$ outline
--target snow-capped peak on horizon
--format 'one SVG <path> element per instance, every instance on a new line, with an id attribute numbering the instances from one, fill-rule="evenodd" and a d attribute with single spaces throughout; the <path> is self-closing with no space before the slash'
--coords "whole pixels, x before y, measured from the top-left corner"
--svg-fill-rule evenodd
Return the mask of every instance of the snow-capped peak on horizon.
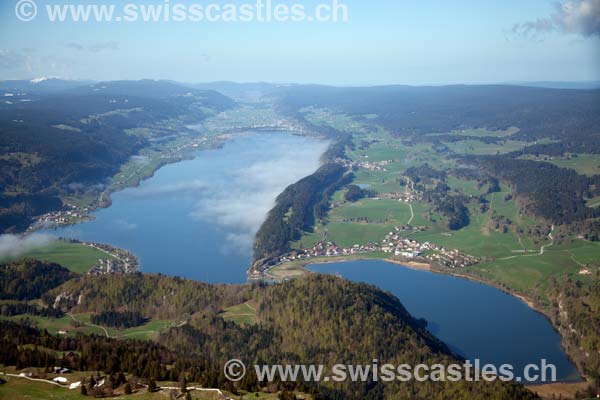
<path id="1" fill-rule="evenodd" d="M 51 80 L 55 80 L 59 78 L 55 77 L 48 77 L 42 76 L 44 77 L 35 78 L 30 80 L 31 83 L 36 84 L 46 81 Z"/>
<path id="2" fill-rule="evenodd" d="M 40 83 L 49 79 L 50 78 L 44 77 L 38 77 L 40 78 L 35 78 L 30 80 L 30 82 L 35 84 Z"/>

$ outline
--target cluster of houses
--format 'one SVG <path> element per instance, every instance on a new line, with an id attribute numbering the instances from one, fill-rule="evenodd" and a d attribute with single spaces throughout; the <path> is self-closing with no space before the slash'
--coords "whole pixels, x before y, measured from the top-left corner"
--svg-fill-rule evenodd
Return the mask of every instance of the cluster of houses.
<path id="1" fill-rule="evenodd" d="M 378 162 L 373 162 L 365 161 L 354 163 L 358 167 L 366 169 L 370 171 L 387 171 L 386 166 L 394 162 L 393 160 L 386 160 Z"/>
<path id="2" fill-rule="evenodd" d="M 477 263 L 481 260 L 476 257 L 462 253 L 457 249 L 450 250 L 429 242 L 419 242 L 413 239 L 404 238 L 399 234 L 403 229 L 403 227 L 395 227 L 395 232 L 390 232 L 382 242 L 381 251 L 388 253 L 393 253 L 397 256 L 408 259 L 423 258 L 427 259 L 431 263 L 450 268 L 463 268 Z M 423 256 L 423 252 L 431 253 Z"/>
<path id="3" fill-rule="evenodd" d="M 422 195 L 418 192 L 408 188 L 404 191 L 398 192 L 382 193 L 379 198 L 396 200 L 404 202 L 414 202 L 422 200 Z"/>
<path id="4" fill-rule="evenodd" d="M 311 248 L 302 250 L 293 251 L 279 258 L 280 263 L 297 260 L 304 260 L 316 257 L 328 257 L 348 255 L 358 254 L 370 252 L 378 250 L 379 246 L 375 243 L 371 243 L 366 245 L 360 245 L 356 244 L 350 248 L 345 248 L 338 246 L 334 243 L 329 241 L 330 242 L 320 242 Z"/>
<path id="5" fill-rule="evenodd" d="M 231 126 L 230 130 L 236 131 L 259 130 L 278 130 L 300 133 L 311 133 L 311 131 L 306 128 L 301 124 L 291 120 L 278 119 L 271 122 L 265 123 L 244 124 Z"/>
<path id="6" fill-rule="evenodd" d="M 88 274 L 93 275 L 116 274 L 126 274 L 133 273 L 137 271 L 137 267 L 134 267 L 133 264 L 128 264 L 126 261 L 118 259 L 99 259 L 96 263 L 88 272 Z"/>
<path id="7" fill-rule="evenodd" d="M 67 225 L 82 221 L 90 217 L 87 215 L 88 209 L 86 208 L 80 209 L 73 206 L 71 210 L 50 212 L 37 217 L 35 227 L 40 225 L 45 226 L 51 225 L 52 226 L 58 226 Z M 29 229 L 32 230 L 36 228 L 32 225 Z"/>
<path id="8" fill-rule="evenodd" d="M 425 231 L 430 228 L 427 226 L 419 226 L 406 225 L 402 226 L 399 226 L 395 228 L 396 231 L 401 232 L 420 232 Z"/>
<path id="9" fill-rule="evenodd" d="M 298 260 L 305 260 L 318 257 L 330 257 L 359 254 L 378 251 L 386 253 L 393 253 L 395 256 L 411 260 L 421 258 L 438 265 L 450 268 L 463 268 L 477 263 L 481 260 L 476 257 L 465 254 L 456 249 L 450 250 L 429 242 L 419 242 L 415 240 L 402 237 L 399 232 L 407 231 L 404 226 L 396 226 L 393 232 L 388 233 L 381 243 L 370 243 L 366 245 L 361 245 L 357 244 L 347 248 L 338 246 L 331 241 L 318 243 L 309 249 L 293 251 L 279 258 L 279 263 L 283 263 Z M 424 255 L 425 251 L 430 254 Z"/>
<path id="10" fill-rule="evenodd" d="M 359 168 L 363 168 L 372 171 L 388 171 L 385 167 L 395 162 L 394 160 L 385 160 L 376 162 L 362 161 L 358 161 L 358 162 L 338 157 L 334 161 L 337 163 L 342 165 L 347 168 L 352 168 L 356 167 Z M 368 155 L 363 157 L 368 158 Z"/>
<path id="11" fill-rule="evenodd" d="M 99 259 L 96 263 L 87 273 L 91 275 L 116 274 L 130 274 L 138 272 L 138 259 L 132 254 L 125 250 L 115 248 L 109 245 L 93 243 L 82 243 L 95 248 L 106 253 L 111 258 L 105 258 Z"/>
<path id="12" fill-rule="evenodd" d="M 462 268 L 476 264 L 480 262 L 480 259 L 474 256 L 469 255 L 462 253 L 456 249 L 448 250 L 442 248 L 439 253 L 437 253 L 426 256 L 426 258 L 435 264 L 454 269 L 457 268 Z"/>

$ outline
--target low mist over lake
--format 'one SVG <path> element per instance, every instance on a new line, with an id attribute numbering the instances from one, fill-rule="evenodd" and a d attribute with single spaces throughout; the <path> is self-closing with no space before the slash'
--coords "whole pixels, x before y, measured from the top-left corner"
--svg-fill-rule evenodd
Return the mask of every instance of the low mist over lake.
<path id="1" fill-rule="evenodd" d="M 96 220 L 74 226 L 51 231 L 55 235 L 111 244 L 129 249 L 140 258 L 142 271 L 175 275 L 212 282 L 240 283 L 246 281 L 246 269 L 250 263 L 253 237 L 278 195 L 290 184 L 310 174 L 318 168 L 320 155 L 327 149 L 328 142 L 311 138 L 294 136 L 286 133 L 261 133 L 238 136 L 219 149 L 197 152 L 194 159 L 166 166 L 136 188 L 132 188 L 113 194 L 113 206 L 95 213 Z"/>

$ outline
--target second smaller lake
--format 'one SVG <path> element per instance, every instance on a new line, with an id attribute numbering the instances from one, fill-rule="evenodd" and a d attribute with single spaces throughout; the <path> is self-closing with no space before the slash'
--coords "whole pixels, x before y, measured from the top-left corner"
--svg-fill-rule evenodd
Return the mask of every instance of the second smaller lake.
<path id="1" fill-rule="evenodd" d="M 543 358 L 557 367 L 557 380 L 571 381 L 580 379 L 578 372 L 561 347 L 561 338 L 546 318 L 533 310 L 520 300 L 495 288 L 460 278 L 412 269 L 378 260 L 362 260 L 358 261 L 311 265 L 311 271 L 331 274 L 338 273 L 350 280 L 372 284 L 395 295 L 414 317 L 427 319 L 429 331 L 448 345 L 456 353 L 469 360 L 481 359 L 482 364 L 489 363 L 499 366 L 504 363 L 513 365 L 516 377 L 529 364 L 539 364 Z"/>

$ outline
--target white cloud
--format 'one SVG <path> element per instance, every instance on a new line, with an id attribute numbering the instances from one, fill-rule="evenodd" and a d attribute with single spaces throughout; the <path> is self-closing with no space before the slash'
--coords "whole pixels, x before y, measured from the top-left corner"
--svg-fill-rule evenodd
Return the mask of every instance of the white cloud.
<path id="1" fill-rule="evenodd" d="M 576 0 L 574 1 L 565 1 L 555 4 L 556 9 L 555 13 L 547 17 L 514 25 L 512 31 L 516 33 L 526 36 L 533 34 L 555 31 L 572 34 L 578 34 L 586 37 L 590 37 L 596 35 L 600 35 L 600 0 Z"/>
<path id="2" fill-rule="evenodd" d="M 124 195 L 128 195 L 138 197 L 157 196 L 187 193 L 195 193 L 209 186 L 208 184 L 200 180 L 194 180 L 190 181 L 180 182 L 174 184 L 136 188 L 136 191 L 124 192 Z"/>
<path id="3" fill-rule="evenodd" d="M 161 196 L 176 196 L 185 195 L 192 200 L 193 208 L 190 217 L 196 220 L 216 224 L 222 231 L 226 242 L 222 250 L 226 252 L 232 249 L 240 254 L 250 254 L 254 236 L 270 210 L 274 206 L 277 196 L 288 186 L 315 171 L 320 166 L 320 157 L 330 143 L 323 141 L 315 141 L 311 139 L 300 146 L 290 146 L 286 144 L 275 144 L 268 159 L 238 165 L 228 170 L 220 171 L 226 176 L 215 180 L 194 179 L 156 186 L 143 186 L 131 191 L 125 191 L 121 195 L 138 197 Z M 119 223 L 121 229 L 129 226 Z"/>
<path id="4" fill-rule="evenodd" d="M 29 235 L 20 235 L 6 234 L 0 235 L 0 259 L 11 258 L 18 257 L 40 247 L 44 247 L 56 239 L 50 235 L 34 233 Z"/>
<path id="5" fill-rule="evenodd" d="M 267 161 L 262 161 L 229 172 L 230 177 L 226 187 L 207 187 L 203 193 L 191 217 L 216 223 L 228 232 L 226 238 L 232 248 L 247 254 L 251 251 L 254 236 L 270 210 L 274 205 L 277 197 L 286 187 L 315 171 L 319 166 L 320 155 L 325 151 L 329 143 L 325 142 L 320 142 L 299 149 L 293 147 L 281 148 Z"/>

